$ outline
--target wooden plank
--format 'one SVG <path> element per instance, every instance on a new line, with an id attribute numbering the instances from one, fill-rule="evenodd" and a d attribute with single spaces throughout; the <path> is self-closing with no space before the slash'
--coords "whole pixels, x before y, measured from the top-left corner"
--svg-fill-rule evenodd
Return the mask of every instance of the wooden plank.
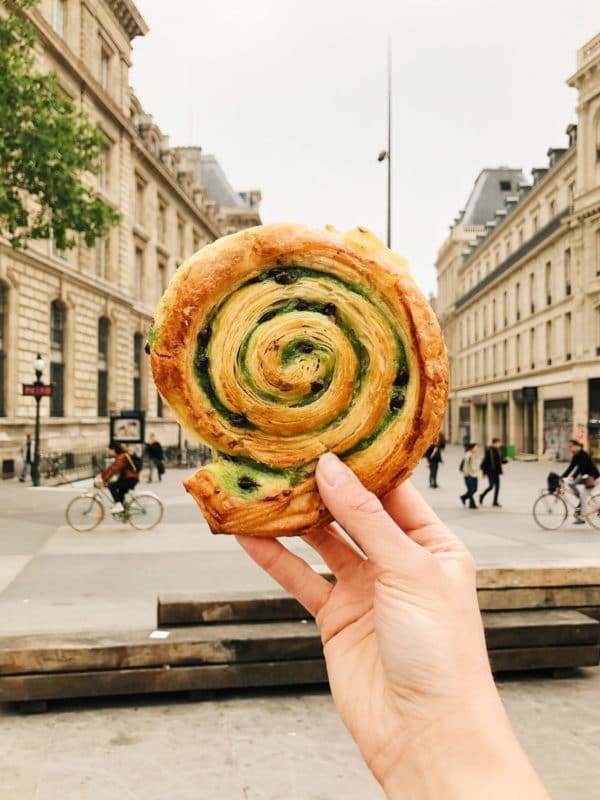
<path id="1" fill-rule="evenodd" d="M 161 666 L 165 665 L 218 664 L 263 661 L 278 661 L 319 658 L 322 653 L 321 637 L 316 624 L 312 622 L 284 622 L 230 625 L 208 625 L 174 628 L 165 639 L 150 638 L 151 631 L 117 631 L 109 633 L 88 633 L 6 637 L 0 641 L 0 675 L 28 673 L 118 669 Z"/>
<path id="2" fill-rule="evenodd" d="M 233 665 L 219 665 L 166 668 L 153 668 L 30 675 L 7 676 L 0 678 L 0 702 L 11 702 L 97 696 L 207 690 L 277 686 L 296 686 L 327 683 L 327 675 L 324 661 L 320 659 L 284 662 L 267 662 Z"/>
<path id="3" fill-rule="evenodd" d="M 55 634 L 8 637 L 0 641 L 0 675 L 72 672 L 150 667 L 298 660 L 320 658 L 322 653 L 320 634 L 314 622 L 290 622 L 285 621 L 177 627 L 161 633 L 169 635 L 164 639 L 150 638 L 151 631 L 120 631 L 105 633 Z M 514 612 L 484 612 L 482 616 L 488 649 L 595 644 L 600 640 L 600 623 L 576 611 L 535 610 Z"/>
<path id="4" fill-rule="evenodd" d="M 480 567 L 477 571 L 477 589 L 537 588 L 548 587 L 566 587 L 590 585 L 600 585 L 600 562 L 592 565 L 588 563 L 580 565 L 530 566 L 510 568 L 500 567 Z"/>
<path id="5" fill-rule="evenodd" d="M 508 648 L 533 648 L 554 645 L 592 645 L 600 643 L 600 624 L 586 615 L 574 610 L 550 610 L 482 612 L 486 642 L 488 650 Z"/>
<path id="6" fill-rule="evenodd" d="M 244 622 L 312 619 L 310 613 L 294 598 L 284 591 L 275 589 L 266 591 L 203 593 L 188 595 L 159 595 L 157 606 L 157 626 L 190 625 L 201 623 Z"/>
<path id="7" fill-rule="evenodd" d="M 582 645 L 584 646 L 548 647 L 496 650 L 489 651 L 490 664 L 493 672 L 519 671 L 545 669 L 573 667 L 586 667 L 597 666 L 600 662 L 600 648 L 595 645 Z"/>
<path id="8" fill-rule="evenodd" d="M 309 613 L 292 597 L 281 589 L 265 592 L 223 593 L 188 595 L 159 595 L 157 612 L 159 627 L 213 622 L 217 623 L 311 619 Z M 537 587 L 490 589 L 478 589 L 479 607 L 484 611 L 519 610 L 542 608 L 561 608 L 600 607 L 600 585 L 576 585 L 564 587 Z"/>
<path id="9" fill-rule="evenodd" d="M 543 608 L 576 608 L 594 606 L 600 606 L 600 586 L 573 586 L 566 587 L 525 588 L 507 589 L 487 589 L 478 591 L 478 602 L 481 610 L 513 610 Z"/>

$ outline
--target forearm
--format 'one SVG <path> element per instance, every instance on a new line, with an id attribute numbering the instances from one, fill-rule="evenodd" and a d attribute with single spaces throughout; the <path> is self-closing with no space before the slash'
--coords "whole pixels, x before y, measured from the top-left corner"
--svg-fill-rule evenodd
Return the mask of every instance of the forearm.
<path id="1" fill-rule="evenodd" d="M 506 716 L 498 695 L 490 698 L 485 709 L 480 708 L 470 713 L 459 712 L 453 717 L 426 730 L 412 742 L 384 783 L 387 800 L 470 800 L 484 797 L 489 800 L 549 800 L 549 796 L 522 749 Z"/>

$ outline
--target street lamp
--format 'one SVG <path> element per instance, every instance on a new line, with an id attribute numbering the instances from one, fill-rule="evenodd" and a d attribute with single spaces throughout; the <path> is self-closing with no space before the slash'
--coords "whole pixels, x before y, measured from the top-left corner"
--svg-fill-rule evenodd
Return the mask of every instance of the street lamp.
<path id="1" fill-rule="evenodd" d="M 34 486 L 40 486 L 40 403 L 42 396 L 41 389 L 44 385 L 41 379 L 45 364 L 43 359 L 38 352 L 34 365 L 36 379 L 33 385 L 38 390 L 34 395 L 36 403 L 36 410 L 34 454 L 34 459 L 32 467 L 32 479 Z"/>
<path id="2" fill-rule="evenodd" d="M 387 235 L 386 239 L 388 248 L 391 248 L 391 47 L 390 40 L 388 40 L 388 114 L 387 149 L 381 150 L 377 158 L 378 162 L 387 161 Z"/>

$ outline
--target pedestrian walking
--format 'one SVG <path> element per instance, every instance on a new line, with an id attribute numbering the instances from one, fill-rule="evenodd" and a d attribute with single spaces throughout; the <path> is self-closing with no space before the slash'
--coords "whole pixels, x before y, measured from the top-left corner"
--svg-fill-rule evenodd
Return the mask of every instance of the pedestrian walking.
<path id="1" fill-rule="evenodd" d="M 425 458 L 427 459 L 429 470 L 429 488 L 438 488 L 437 476 L 439 465 L 442 461 L 442 449 L 438 440 L 428 448 L 425 453 Z"/>
<path id="2" fill-rule="evenodd" d="M 469 501 L 469 508 L 473 510 L 477 508 L 474 498 L 477 491 L 478 483 L 478 467 L 476 459 L 477 455 L 477 443 L 468 442 L 466 446 L 466 450 L 465 455 L 460 464 L 460 470 L 463 474 L 467 491 L 459 497 L 464 506 Z"/>
<path id="3" fill-rule="evenodd" d="M 31 476 L 32 474 L 32 468 L 35 457 L 35 443 L 33 442 L 31 434 L 27 434 L 25 443 L 21 449 L 21 455 L 23 460 L 23 464 L 21 474 L 19 478 L 19 482 L 25 482 L 28 471 Z"/>
<path id="4" fill-rule="evenodd" d="M 502 451 L 502 444 L 500 439 L 496 437 L 492 439 L 491 446 L 486 446 L 484 456 L 481 465 L 481 470 L 488 480 L 488 486 L 479 496 L 479 504 L 482 505 L 484 499 L 489 492 L 494 491 L 493 502 L 493 507 L 502 507 L 498 500 L 500 487 L 500 477 L 503 473 L 502 465 L 507 463 L 507 459 L 503 458 Z"/>
<path id="5" fill-rule="evenodd" d="M 600 474 L 592 458 L 584 449 L 583 445 L 576 438 L 568 441 L 568 447 L 572 457 L 569 465 L 562 475 L 563 478 L 568 478 L 570 482 L 572 491 L 579 497 L 579 504 L 575 516 L 575 524 L 585 524 L 584 517 L 587 513 L 587 502 L 589 494 L 596 484 L 596 480 Z M 576 487 L 582 486 L 582 491 Z"/>
<path id="6" fill-rule="evenodd" d="M 149 461 L 148 474 L 148 483 L 152 482 L 153 473 L 156 469 L 156 472 L 160 482 L 165 471 L 163 451 L 161 444 L 156 438 L 155 434 L 151 433 L 145 448 Z"/>

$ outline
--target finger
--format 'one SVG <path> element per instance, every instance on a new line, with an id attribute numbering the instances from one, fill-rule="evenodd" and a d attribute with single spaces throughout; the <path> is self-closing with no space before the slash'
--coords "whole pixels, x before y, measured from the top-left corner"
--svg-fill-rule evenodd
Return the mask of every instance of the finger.
<path id="1" fill-rule="evenodd" d="M 409 481 L 405 483 L 388 493 L 382 500 L 384 507 L 393 520 L 402 528 L 411 539 L 432 552 L 465 550 L 463 543 L 443 524 L 437 515 L 421 495 Z"/>
<path id="2" fill-rule="evenodd" d="M 335 576 L 339 579 L 352 572 L 365 561 L 361 554 L 337 531 L 332 524 L 315 530 L 302 537 L 321 557 Z"/>
<path id="3" fill-rule="evenodd" d="M 305 561 L 285 548 L 277 539 L 245 536 L 236 536 L 237 541 L 253 560 L 285 589 L 293 595 L 311 615 L 316 616 L 326 602 L 333 588 L 325 579 L 312 570 Z"/>
<path id="4" fill-rule="evenodd" d="M 393 564 L 404 569 L 408 566 L 411 559 L 419 558 L 423 551 L 407 537 L 386 512 L 380 500 L 365 488 L 350 469 L 332 453 L 328 452 L 319 459 L 316 471 L 316 477 L 321 498 L 334 517 L 368 557 L 381 567 L 389 567 Z"/>

